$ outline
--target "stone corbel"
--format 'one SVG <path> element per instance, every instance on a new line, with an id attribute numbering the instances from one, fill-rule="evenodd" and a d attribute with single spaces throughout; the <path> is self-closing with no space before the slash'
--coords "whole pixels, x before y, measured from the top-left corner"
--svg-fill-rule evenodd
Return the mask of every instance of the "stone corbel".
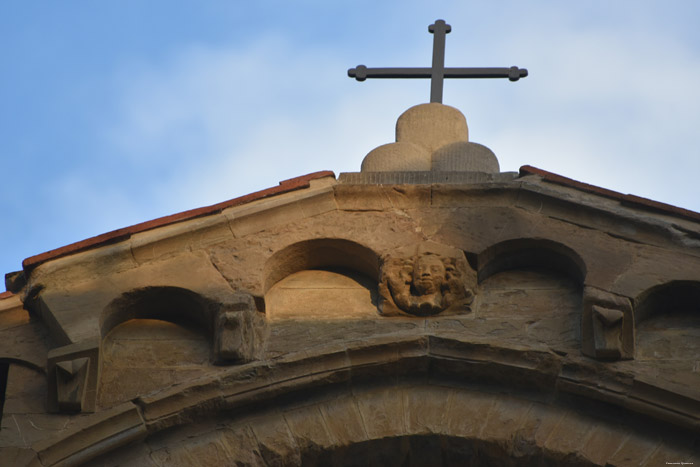
<path id="1" fill-rule="evenodd" d="M 47 364 L 48 376 L 48 407 L 50 412 L 95 412 L 97 385 L 99 378 L 99 345 L 96 341 L 77 344 L 72 344 L 49 351 Z"/>
<path id="2" fill-rule="evenodd" d="M 618 295 L 596 288 L 588 286 L 584 288 L 582 326 L 582 350 L 584 354 L 597 359 L 608 360 L 631 359 L 634 355 L 634 325 L 631 301 L 629 298 Z"/>
<path id="3" fill-rule="evenodd" d="M 256 305 L 253 295 L 240 293 L 235 295 L 229 302 L 223 303 L 214 316 L 214 359 L 216 363 L 223 364 L 244 363 L 255 359 L 258 351 L 262 346 L 265 334 L 265 322 L 264 318 Z"/>

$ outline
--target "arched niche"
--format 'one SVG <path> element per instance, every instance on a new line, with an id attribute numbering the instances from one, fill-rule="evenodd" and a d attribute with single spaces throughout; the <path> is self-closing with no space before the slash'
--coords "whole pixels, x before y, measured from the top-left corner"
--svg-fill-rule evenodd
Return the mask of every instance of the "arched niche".
<path id="1" fill-rule="evenodd" d="M 379 255 L 370 249 L 358 243 L 343 239 L 324 238 L 304 241 L 290 245 L 272 255 L 265 264 L 264 283 L 264 291 L 266 292 L 275 284 L 286 277 L 298 271 L 318 269 L 348 269 L 360 273 L 377 282 L 379 273 Z"/>
<path id="2" fill-rule="evenodd" d="M 586 276 L 586 264 L 577 252 L 565 245 L 551 240 L 543 239 L 523 238 L 505 241 L 493 245 L 482 252 L 477 256 L 478 270 L 478 281 L 482 282 L 496 273 L 515 269 L 536 268 L 567 276 L 579 284 L 582 284 Z"/>
<path id="3" fill-rule="evenodd" d="M 272 321 L 283 319 L 302 319 L 325 320 L 345 319 L 351 316 L 356 319 L 376 317 L 377 295 L 378 258 L 374 252 L 363 246 L 350 241 L 338 239 L 319 239 L 294 244 L 275 254 L 266 265 L 266 316 Z"/>
<path id="4" fill-rule="evenodd" d="M 209 337 L 212 331 L 212 315 L 217 307 L 214 303 L 198 294 L 183 288 L 166 286 L 161 287 L 147 287 L 127 292 L 114 300 L 107 306 L 100 317 L 100 331 L 103 338 L 115 327 L 121 323 L 133 319 L 148 319 L 161 320 L 193 327 Z"/>
<path id="5" fill-rule="evenodd" d="M 146 287 L 125 293 L 110 303 L 101 316 L 100 374 L 97 390 L 97 407 L 109 407 L 149 392 L 204 374 L 211 367 L 210 360 L 213 337 L 213 317 L 218 306 L 209 300 L 194 292 L 178 287 Z"/>
<path id="6" fill-rule="evenodd" d="M 692 363 L 700 352 L 700 282 L 694 281 L 672 281 L 667 283 L 654 287 L 642 293 L 635 301 L 636 358 L 640 360 L 684 360 Z"/>
<path id="7" fill-rule="evenodd" d="M 525 338 L 546 343 L 554 348 L 572 352 L 580 346 L 580 321 L 582 302 L 582 286 L 585 275 L 585 266 L 577 253 L 564 245 L 545 239 L 515 239 L 495 244 L 478 255 L 476 259 L 479 285 L 477 315 L 480 321 L 499 324 L 498 335 L 505 339 L 517 340 Z"/>

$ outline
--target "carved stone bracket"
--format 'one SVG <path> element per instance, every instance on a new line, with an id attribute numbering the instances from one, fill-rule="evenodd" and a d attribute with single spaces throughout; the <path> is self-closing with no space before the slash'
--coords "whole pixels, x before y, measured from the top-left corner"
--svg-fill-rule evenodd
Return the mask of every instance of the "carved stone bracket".
<path id="1" fill-rule="evenodd" d="M 592 287 L 585 287 L 583 299 L 582 334 L 582 350 L 584 354 L 599 359 L 613 360 L 622 359 L 631 359 L 634 355 L 634 321 L 631 302 L 629 298 L 617 295 Z"/>
<path id="2" fill-rule="evenodd" d="M 48 407 L 51 412 L 95 412 L 97 385 L 99 378 L 99 345 L 96 341 L 77 344 L 72 344 L 49 351 L 47 364 L 48 376 Z"/>
<path id="3" fill-rule="evenodd" d="M 379 309 L 381 314 L 386 316 L 407 314 L 418 316 L 430 316 L 442 313 L 463 313 L 470 312 L 476 283 L 476 274 L 468 265 L 463 251 L 449 246 L 431 242 L 425 242 L 420 244 L 399 248 L 386 255 L 382 259 L 379 288 L 380 300 Z"/>
<path id="4" fill-rule="evenodd" d="M 249 294 L 240 293 L 235 295 L 230 301 L 221 305 L 214 317 L 214 361 L 220 364 L 249 362 L 254 359 L 264 340 L 265 330 L 265 323 L 264 318 L 257 308 L 254 297 Z"/>

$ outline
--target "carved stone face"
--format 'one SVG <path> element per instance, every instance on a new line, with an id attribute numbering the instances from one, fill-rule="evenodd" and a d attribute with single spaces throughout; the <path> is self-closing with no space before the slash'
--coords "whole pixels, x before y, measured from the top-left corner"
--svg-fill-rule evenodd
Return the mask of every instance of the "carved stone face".
<path id="1" fill-rule="evenodd" d="M 464 252 L 452 247 L 432 242 L 425 242 L 420 244 L 408 245 L 396 249 L 390 254 L 383 257 L 380 272 L 380 281 L 378 289 L 380 296 L 379 309 L 381 314 L 387 316 L 405 314 L 417 316 L 432 316 L 443 312 L 456 313 L 463 313 L 471 311 L 470 305 L 475 298 L 472 289 L 476 284 L 476 274 L 468 266 Z"/>
<path id="2" fill-rule="evenodd" d="M 416 291 L 421 295 L 428 295 L 438 293 L 445 279 L 446 272 L 445 267 L 442 261 L 439 257 L 432 255 L 424 255 L 419 257 L 415 263 L 414 270 L 414 286 Z"/>

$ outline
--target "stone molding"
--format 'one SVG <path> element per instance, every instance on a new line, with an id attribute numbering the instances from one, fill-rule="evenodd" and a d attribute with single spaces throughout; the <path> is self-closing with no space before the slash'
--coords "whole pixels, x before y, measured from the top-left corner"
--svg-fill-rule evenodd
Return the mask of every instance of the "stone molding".
<path id="1" fill-rule="evenodd" d="M 569 418 L 571 423 L 583 423 L 605 432 L 608 423 L 602 415 L 612 404 L 630 419 L 618 418 L 610 430 L 622 430 L 618 436 L 620 448 L 630 439 L 647 436 L 635 428 L 635 415 L 656 420 L 660 430 L 667 423 L 696 434 L 700 434 L 700 401 L 659 384 L 634 378 L 629 379 L 605 370 L 603 363 L 587 364 L 543 350 L 512 348 L 427 335 L 422 337 L 398 339 L 370 339 L 365 343 L 339 351 L 333 348 L 310 355 L 306 353 L 271 362 L 261 362 L 231 368 L 228 373 L 139 398 L 135 404 L 129 403 L 83 418 L 77 428 L 59 438 L 45 440 L 33 446 L 42 465 L 75 465 L 155 433 L 224 412 L 233 414 L 246 407 L 266 408 L 279 396 L 292 393 L 314 395 L 322 387 L 332 391 L 344 386 L 355 395 L 364 388 L 393 387 L 398 381 L 435 387 L 429 391 L 477 391 L 471 400 L 490 400 L 492 404 L 510 404 L 505 414 L 523 414 L 533 411 L 533 405 Z M 672 452 L 674 428 L 670 428 L 656 440 L 650 453 L 664 450 Z M 591 408 L 585 417 L 568 408 L 569 397 L 584 398 Z M 459 428 L 438 424 L 435 432 L 455 436 L 466 436 Z M 533 438 L 531 442 L 540 447 L 561 450 L 565 444 Z M 395 435 L 425 434 L 423 421 L 414 428 L 391 431 Z M 595 456 L 582 445 L 570 451 L 586 457 Z M 484 440 L 489 439 L 488 430 L 475 431 L 471 437 Z M 430 419 L 443 412 L 428 409 L 424 416 Z M 502 428 L 497 433 L 511 433 L 510 428 Z M 603 459 L 591 465 L 605 465 Z M 412 388 L 408 394 L 421 394 Z M 508 401 L 518 399 L 515 407 Z"/>

